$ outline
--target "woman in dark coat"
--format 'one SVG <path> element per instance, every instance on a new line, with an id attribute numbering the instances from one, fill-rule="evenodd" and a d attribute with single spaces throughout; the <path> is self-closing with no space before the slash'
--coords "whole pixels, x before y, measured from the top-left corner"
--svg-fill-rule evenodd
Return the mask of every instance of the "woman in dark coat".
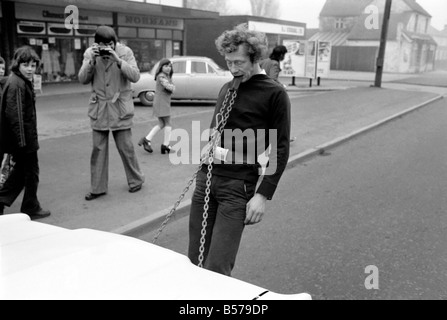
<path id="1" fill-rule="evenodd" d="M 163 129 L 165 130 L 164 142 L 161 146 L 161 154 L 171 153 L 171 148 L 169 144 L 172 128 L 170 120 L 171 114 L 171 98 L 172 94 L 175 90 L 175 86 L 172 81 L 173 71 L 171 61 L 167 59 L 162 59 L 160 62 L 155 75 L 156 85 L 156 90 L 153 105 L 153 110 L 154 116 L 158 118 L 159 124 L 154 127 L 146 137 L 140 138 L 139 145 L 144 147 L 147 152 L 152 153 L 151 141 L 158 132 Z"/>
<path id="2" fill-rule="evenodd" d="M 10 207 L 24 189 L 24 195 L 20 211 L 27 214 L 33 219 L 38 219 L 48 217 L 50 212 L 42 209 L 37 198 L 37 192 L 39 181 L 39 169 L 37 152 L 39 148 L 36 116 L 35 97 L 33 85 L 33 77 L 39 65 L 40 59 L 32 48 L 25 46 L 16 50 L 11 70 L 12 71 L 5 86 L 1 100 L 0 117 L 0 152 L 10 154 L 15 162 L 14 169 L 0 191 L 0 214 L 3 214 L 4 206 Z"/>

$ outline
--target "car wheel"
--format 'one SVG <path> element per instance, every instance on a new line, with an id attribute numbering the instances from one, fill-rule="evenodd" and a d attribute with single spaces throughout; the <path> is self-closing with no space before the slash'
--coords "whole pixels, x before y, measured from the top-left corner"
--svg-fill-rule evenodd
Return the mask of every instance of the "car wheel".
<path id="1" fill-rule="evenodd" d="M 139 96 L 140 101 L 143 105 L 148 106 L 152 106 L 154 98 L 154 92 L 148 91 L 146 92 L 142 92 Z"/>

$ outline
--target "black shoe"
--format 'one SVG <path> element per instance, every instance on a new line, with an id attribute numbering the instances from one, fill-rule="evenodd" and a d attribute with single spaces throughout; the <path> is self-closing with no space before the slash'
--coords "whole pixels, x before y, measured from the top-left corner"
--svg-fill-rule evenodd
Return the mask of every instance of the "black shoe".
<path id="1" fill-rule="evenodd" d="M 96 194 L 92 193 L 88 193 L 87 195 L 86 193 L 85 200 L 87 201 L 91 201 L 96 199 L 102 196 L 106 195 L 106 193 L 102 193 Z"/>
<path id="2" fill-rule="evenodd" d="M 29 217 L 33 220 L 36 220 L 45 218 L 50 216 L 51 214 L 51 212 L 50 211 L 41 209 L 40 211 L 33 213 L 28 213 Z"/>
<path id="3" fill-rule="evenodd" d="M 164 154 L 169 153 L 167 154 L 171 153 L 172 149 L 171 151 L 171 146 L 167 145 L 167 146 L 162 144 L 161 147 L 161 153 Z"/>
<path id="4" fill-rule="evenodd" d="M 141 190 L 142 189 L 142 185 L 137 185 L 139 186 L 131 187 L 129 190 L 130 193 L 135 193 Z"/>
<path id="5" fill-rule="evenodd" d="M 150 153 L 153 153 L 153 150 L 150 144 L 150 141 L 148 140 L 144 137 L 142 138 L 141 138 L 138 144 L 139 146 L 143 146 L 144 150 L 145 150 Z"/>
<path id="6" fill-rule="evenodd" d="M 0 204 L 0 215 L 3 215 L 4 213 L 4 205 L 2 204 Z"/>

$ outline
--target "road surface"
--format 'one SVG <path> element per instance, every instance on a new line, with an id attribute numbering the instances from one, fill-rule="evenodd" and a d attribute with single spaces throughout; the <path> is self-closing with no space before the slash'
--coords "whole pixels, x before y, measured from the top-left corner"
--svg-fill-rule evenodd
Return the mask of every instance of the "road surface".
<path id="1" fill-rule="evenodd" d="M 322 156 L 290 169 L 284 175 L 274 200 L 268 204 L 267 215 L 262 223 L 246 230 L 233 276 L 280 293 L 309 292 L 314 299 L 348 299 L 447 299 L 447 160 L 446 138 L 447 134 L 447 103 L 444 99 L 343 145 Z M 171 222 L 159 240 L 159 245 L 184 254 L 187 249 L 187 218 Z M 370 274 L 365 271 L 368 266 L 377 266 L 379 290 L 366 290 L 365 282 Z M 142 238 L 150 242 L 155 233 L 151 232 Z"/>

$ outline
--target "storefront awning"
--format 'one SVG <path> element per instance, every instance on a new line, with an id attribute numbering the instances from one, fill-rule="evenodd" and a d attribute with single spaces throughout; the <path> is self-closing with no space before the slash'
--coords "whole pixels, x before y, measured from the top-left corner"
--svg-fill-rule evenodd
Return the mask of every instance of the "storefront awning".
<path id="1" fill-rule="evenodd" d="M 349 35 L 349 33 L 347 32 L 317 32 L 317 33 L 310 37 L 308 41 L 315 41 L 330 42 L 332 46 L 341 46 L 345 45 L 346 42 Z"/>

